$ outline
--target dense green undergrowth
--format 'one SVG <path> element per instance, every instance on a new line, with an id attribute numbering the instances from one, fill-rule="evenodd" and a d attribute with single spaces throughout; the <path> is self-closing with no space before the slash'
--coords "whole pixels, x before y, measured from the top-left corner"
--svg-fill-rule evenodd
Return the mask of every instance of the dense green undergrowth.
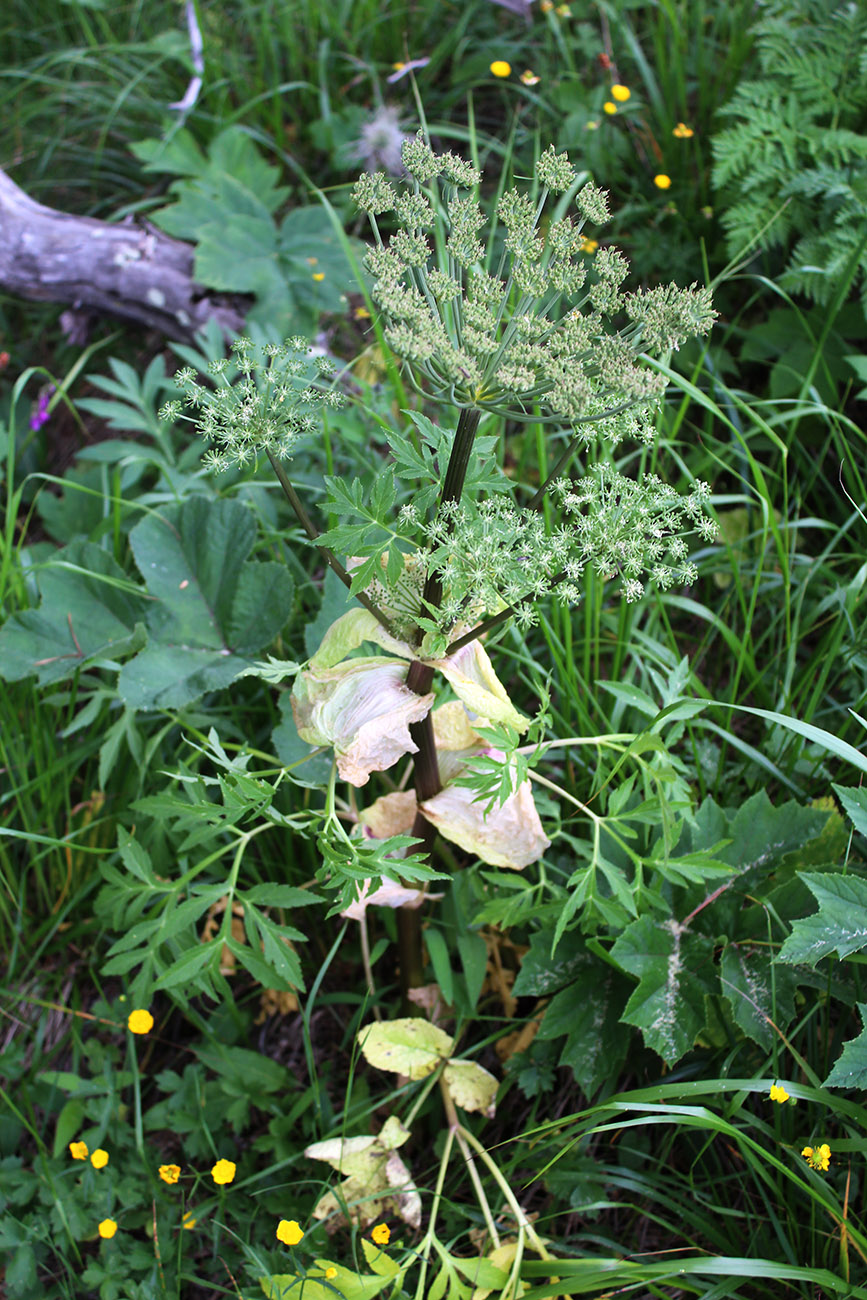
<path id="1" fill-rule="evenodd" d="M 9 1297 L 384 1296 L 457 1300 L 580 1295 L 765 1299 L 867 1296 L 863 1091 L 867 1081 L 865 720 L 864 194 L 864 15 L 853 5 L 535 5 L 525 14 L 482 0 L 454 9 L 277 1 L 195 6 L 205 65 L 196 105 L 176 111 L 193 70 L 182 10 L 166 4 L 13 4 L 0 19 L 0 102 L 10 126 L 2 166 L 41 203 L 113 220 L 132 213 L 193 244 L 197 281 L 243 304 L 253 344 L 230 353 L 217 327 L 179 344 L 92 319 L 88 343 L 72 343 L 57 309 L 0 299 L 0 904 L 4 1029 L 0 1084 L 0 1235 Z M 352 197 L 358 169 L 388 165 L 419 126 L 454 160 L 427 193 L 431 220 L 364 190 L 372 235 Z M 375 708 L 362 722 L 399 749 L 368 763 L 356 714 L 408 677 L 436 664 L 430 704 L 390 731 Z M 653 338 L 647 307 L 669 282 L 710 288 L 716 321 L 683 297 L 684 332 Z M 684 500 L 713 523 L 664 556 L 661 541 L 679 535 Z M 579 499 L 596 523 L 558 572 Z M 245 400 L 260 441 L 229 437 Z M 579 338 L 570 314 L 585 292 L 593 332 Z M 275 345 L 293 336 L 315 339 L 317 356 Z M 612 219 L 603 224 L 593 185 L 609 193 Z M 757 131 L 767 147 L 760 166 L 747 165 Z M 548 143 L 575 168 L 555 177 Z M 442 767 L 432 786 L 424 727 Z M 632 262 L 623 297 L 615 247 Z M 205 417 L 212 450 L 183 416 Z M 507 286 L 495 303 L 480 268 Z"/>

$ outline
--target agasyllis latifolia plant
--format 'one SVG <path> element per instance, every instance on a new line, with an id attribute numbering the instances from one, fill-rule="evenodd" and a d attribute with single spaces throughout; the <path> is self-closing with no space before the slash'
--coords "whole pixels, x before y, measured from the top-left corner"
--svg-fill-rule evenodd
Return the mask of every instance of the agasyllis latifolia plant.
<path id="1" fill-rule="evenodd" d="M 518 739 L 528 727 L 495 672 L 481 638 L 510 618 L 529 626 L 540 601 L 581 602 L 583 575 L 591 569 L 630 602 L 640 598 L 647 580 L 663 588 L 692 581 L 686 534 L 713 535 L 703 483 L 682 497 L 654 475 L 626 478 L 607 461 L 582 467 L 580 454 L 599 441 L 652 443 L 665 380 L 648 361 L 709 330 L 714 317 L 708 290 L 670 286 L 624 293 L 629 263 L 615 247 L 597 251 L 584 231 L 608 219 L 607 196 L 590 183 L 581 186 L 565 153 L 543 152 L 529 188 L 503 191 L 486 241 L 478 169 L 451 153 L 436 155 L 420 133 L 403 147 L 404 180 L 365 174 L 354 188 L 355 203 L 369 216 L 375 242 L 365 258 L 386 341 L 423 400 L 445 412 L 438 424 L 416 409 L 388 437 L 391 456 L 368 496 L 359 480 L 327 479 L 330 512 L 342 523 L 319 536 L 285 470 L 299 437 L 315 427 L 317 406 L 344 400 L 327 384 L 327 362 L 311 377 L 303 339 L 257 351 L 246 339 L 236 343 L 234 360 L 214 363 L 214 389 L 199 384 L 192 369 L 178 375 L 187 408 L 213 446 L 207 460 L 217 469 L 266 454 L 306 534 L 360 603 L 335 622 L 293 687 L 293 707 L 300 737 L 313 745 L 333 747 L 335 765 L 318 825 L 323 880 L 339 890 L 335 911 L 382 900 L 397 906 L 403 990 L 422 982 L 417 886 L 442 875 L 430 863 L 436 832 L 484 862 L 518 870 L 539 859 L 549 845 L 536 812 Z M 551 471 L 538 487 L 512 483 L 497 466 L 496 446 L 505 418 L 556 430 Z M 351 834 L 338 817 L 337 781 L 364 788 L 372 773 L 392 769 L 412 758 L 412 780 L 364 807 Z M 176 401 L 162 414 L 178 419 L 183 405 Z M 446 685 L 456 699 L 436 703 Z"/>

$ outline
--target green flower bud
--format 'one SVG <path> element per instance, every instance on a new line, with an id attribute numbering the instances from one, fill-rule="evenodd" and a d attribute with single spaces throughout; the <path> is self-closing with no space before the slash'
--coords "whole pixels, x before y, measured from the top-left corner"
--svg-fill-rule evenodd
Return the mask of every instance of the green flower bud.
<path id="1" fill-rule="evenodd" d="M 552 144 L 540 157 L 536 166 L 536 173 L 541 184 L 556 193 L 564 192 L 574 183 L 575 173 L 566 153 L 558 154 Z"/>
<path id="2" fill-rule="evenodd" d="M 365 173 L 357 180 L 352 192 L 353 199 L 358 208 L 374 216 L 393 210 L 397 196 L 394 188 L 383 173 Z"/>

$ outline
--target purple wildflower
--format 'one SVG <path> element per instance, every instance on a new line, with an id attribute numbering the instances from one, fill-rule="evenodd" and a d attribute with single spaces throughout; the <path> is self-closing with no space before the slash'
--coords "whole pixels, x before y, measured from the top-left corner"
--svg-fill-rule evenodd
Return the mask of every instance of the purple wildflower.
<path id="1" fill-rule="evenodd" d="M 49 406 L 50 400 L 56 390 L 54 385 L 49 384 L 40 391 L 36 410 L 31 414 L 29 422 L 30 429 L 35 432 L 42 428 L 49 418 Z"/>

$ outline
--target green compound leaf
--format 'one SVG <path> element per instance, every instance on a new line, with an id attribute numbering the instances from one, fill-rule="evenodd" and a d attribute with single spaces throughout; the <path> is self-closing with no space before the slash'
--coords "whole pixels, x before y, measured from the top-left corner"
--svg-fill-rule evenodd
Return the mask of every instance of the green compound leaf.
<path id="1" fill-rule="evenodd" d="M 772 1026 L 776 1024 L 782 1028 L 790 1023 L 794 1015 L 794 1002 L 797 980 L 794 972 L 773 963 L 769 951 L 742 944 L 728 944 L 722 953 L 720 972 L 723 993 L 731 1008 L 733 1019 L 744 1033 L 767 1050 L 771 1049 L 776 1037 Z"/>
<path id="2" fill-rule="evenodd" d="M 448 1063 L 444 1069 L 444 1079 L 452 1098 L 456 1105 L 467 1111 L 481 1111 L 491 1119 L 495 1113 L 495 1099 L 499 1084 L 495 1077 L 474 1061 L 456 1060 Z"/>
<path id="3" fill-rule="evenodd" d="M 842 1052 L 825 1081 L 824 1087 L 843 1087 L 851 1089 L 867 1089 L 867 1004 L 857 1003 L 864 1027 L 857 1037 L 844 1043 Z"/>
<path id="4" fill-rule="evenodd" d="M 621 1019 L 629 992 L 628 981 L 600 959 L 585 951 L 575 971 L 577 980 L 554 996 L 546 1009 L 538 1035 L 540 1041 L 566 1036 L 558 1064 L 572 1068 L 575 1079 L 589 1097 L 615 1072 L 626 1055 L 631 1036 L 624 1031 Z"/>
<path id="5" fill-rule="evenodd" d="M 287 1297 L 303 1296 L 304 1300 L 335 1300 L 338 1296 L 346 1300 L 370 1300 L 388 1286 L 390 1280 L 389 1276 L 360 1275 L 342 1265 L 324 1259 L 315 1261 L 316 1269 L 323 1278 L 327 1269 L 335 1269 L 330 1281 L 322 1281 L 311 1271 L 302 1276 L 289 1273 L 260 1278 L 260 1283 L 267 1300 L 283 1300 Z"/>
<path id="6" fill-rule="evenodd" d="M 107 552 L 91 542 L 78 540 L 63 549 L 36 576 L 41 598 L 39 608 L 13 615 L 0 630 L 0 676 L 12 682 L 35 674 L 43 685 L 65 679 L 98 659 L 114 659 L 141 648 L 145 638 L 143 625 L 149 603 Z"/>
<path id="7" fill-rule="evenodd" d="M 414 1080 L 422 1079 L 432 1072 L 441 1060 L 448 1059 L 455 1041 L 442 1030 L 420 1018 L 406 1018 L 371 1025 L 359 1031 L 357 1037 L 362 1053 L 367 1061 L 376 1068 L 405 1075 Z"/>
<path id="8" fill-rule="evenodd" d="M 731 884 L 713 904 L 696 917 L 696 929 L 731 935 L 737 934 L 745 896 L 762 897 L 789 854 L 802 854 L 823 833 L 831 814 L 827 808 L 803 808 L 792 800 L 775 808 L 764 791 L 760 791 L 745 802 L 734 815 L 718 807 L 710 797 L 702 803 L 689 834 L 692 851 L 708 850 L 716 858 L 732 866 L 737 874 Z"/>
<path id="9" fill-rule="evenodd" d="M 289 616 L 294 592 L 293 580 L 281 564 L 247 561 L 255 540 L 256 525 L 252 513 L 237 501 L 195 497 L 141 521 L 129 535 L 134 557 L 155 602 L 148 613 L 149 644 L 123 668 L 117 688 L 129 707 L 143 710 L 183 707 L 207 691 L 227 686 L 261 649 L 274 640 Z"/>
<path id="10" fill-rule="evenodd" d="M 529 950 L 523 956 L 513 990 L 514 997 L 540 996 L 559 989 L 580 977 L 586 967 L 587 959 L 585 937 L 574 931 L 566 931 L 552 956 L 552 929 L 539 929 L 531 935 Z"/>
<path id="11" fill-rule="evenodd" d="M 657 1052 L 671 1066 L 691 1048 L 705 1024 L 704 996 L 713 989 L 713 941 L 707 937 L 690 933 L 676 921 L 654 922 L 648 917 L 643 917 L 630 924 L 614 944 L 610 955 L 621 967 L 640 979 L 620 1019 L 641 1029 L 646 1045 Z"/>
<path id="12" fill-rule="evenodd" d="M 803 963 L 812 966 L 835 950 L 840 959 L 867 947 L 867 881 L 853 875 L 835 875 L 803 872 L 799 875 L 819 903 L 819 910 L 811 916 L 794 922 L 791 932 L 779 952 L 779 960 L 792 964 Z"/>
<path id="13" fill-rule="evenodd" d="M 860 835 L 867 836 L 867 789 L 847 787 L 834 784 L 832 788 L 837 795 L 846 813 L 849 817 Z"/>

